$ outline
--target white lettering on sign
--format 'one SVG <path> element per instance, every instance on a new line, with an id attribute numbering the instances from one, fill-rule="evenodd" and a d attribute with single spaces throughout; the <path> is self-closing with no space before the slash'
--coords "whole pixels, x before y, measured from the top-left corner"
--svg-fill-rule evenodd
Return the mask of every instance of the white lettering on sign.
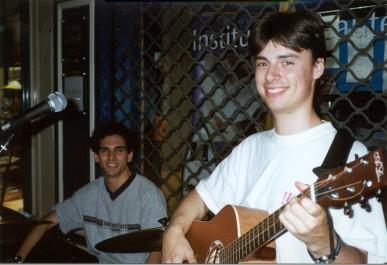
<path id="1" fill-rule="evenodd" d="M 379 183 L 381 182 L 380 178 L 384 175 L 384 170 L 383 161 L 382 163 L 381 158 L 379 152 L 375 152 L 374 155 L 375 167 L 375 171 L 377 178 L 377 179 Z"/>
<path id="2" fill-rule="evenodd" d="M 193 30 L 194 42 L 193 40 L 192 51 L 200 51 L 208 47 L 212 50 L 223 50 L 227 47 L 232 46 L 234 49 L 239 47 L 243 48 L 247 47 L 248 43 L 248 37 L 250 33 L 250 30 L 243 32 L 234 27 L 230 27 L 228 24 L 225 31 L 220 33 L 207 33 L 199 35 L 196 29 Z"/>

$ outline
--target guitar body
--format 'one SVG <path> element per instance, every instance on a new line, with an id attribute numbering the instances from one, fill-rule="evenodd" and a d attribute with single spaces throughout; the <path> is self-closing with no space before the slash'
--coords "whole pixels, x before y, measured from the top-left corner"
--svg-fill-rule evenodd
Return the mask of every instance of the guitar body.
<path id="1" fill-rule="evenodd" d="M 215 216 L 210 221 L 194 221 L 186 235 L 189 242 L 194 251 L 198 263 L 227 263 L 227 261 L 221 260 L 219 256 L 219 250 L 244 234 L 266 217 L 268 216 L 267 212 L 255 209 L 239 206 L 227 205 Z M 252 262 L 257 263 L 261 262 L 266 263 L 271 262 L 275 262 L 275 254 L 274 243 L 270 243 L 268 246 L 264 247 L 257 252 L 253 252 L 241 262 Z"/>

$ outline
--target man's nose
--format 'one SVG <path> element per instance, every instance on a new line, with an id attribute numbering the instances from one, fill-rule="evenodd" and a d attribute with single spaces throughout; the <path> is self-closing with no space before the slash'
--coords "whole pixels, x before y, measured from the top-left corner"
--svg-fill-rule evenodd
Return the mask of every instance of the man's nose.
<path id="1" fill-rule="evenodd" d="M 108 154 L 108 158 L 110 159 L 114 159 L 115 157 L 115 152 L 113 151 L 109 151 Z"/>
<path id="2" fill-rule="evenodd" d="M 266 75 L 266 79 L 268 82 L 272 82 L 278 80 L 280 77 L 280 73 L 278 65 L 274 64 L 273 64 L 268 67 Z"/>

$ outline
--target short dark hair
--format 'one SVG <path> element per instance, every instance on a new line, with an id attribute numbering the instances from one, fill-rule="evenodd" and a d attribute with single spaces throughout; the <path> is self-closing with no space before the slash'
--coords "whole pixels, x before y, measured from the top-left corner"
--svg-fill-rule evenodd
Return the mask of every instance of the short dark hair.
<path id="1" fill-rule="evenodd" d="M 261 19 L 256 22 L 253 27 L 249 37 L 249 50 L 251 56 L 257 56 L 265 47 L 270 41 L 286 47 L 298 52 L 302 50 L 307 49 L 311 51 L 313 59 L 324 58 L 326 57 L 326 49 L 323 24 L 321 20 L 317 15 L 307 11 L 285 12 L 274 12 L 268 13 Z"/>
<path id="2" fill-rule="evenodd" d="M 138 134 L 132 130 L 119 123 L 114 122 L 110 122 L 106 124 L 98 127 L 94 130 L 93 134 L 90 138 L 90 147 L 93 152 L 97 153 L 100 147 L 100 143 L 102 139 L 108 136 L 117 135 L 121 136 L 124 139 L 126 147 L 130 153 L 131 151 L 136 154 L 138 148 L 139 141 L 138 138 Z"/>
<path id="3" fill-rule="evenodd" d="M 325 59 L 327 55 L 324 33 L 324 24 L 317 14 L 307 11 L 299 10 L 294 12 L 274 12 L 268 13 L 254 24 L 249 37 L 249 52 L 251 57 L 255 58 L 266 46 L 270 41 L 298 52 L 305 50 L 310 50 L 314 63 L 319 58 Z M 320 113 L 320 103 L 329 89 L 329 82 L 328 77 L 325 73 L 324 76 L 316 81 L 314 96 L 313 101 L 313 106 L 318 115 Z"/>

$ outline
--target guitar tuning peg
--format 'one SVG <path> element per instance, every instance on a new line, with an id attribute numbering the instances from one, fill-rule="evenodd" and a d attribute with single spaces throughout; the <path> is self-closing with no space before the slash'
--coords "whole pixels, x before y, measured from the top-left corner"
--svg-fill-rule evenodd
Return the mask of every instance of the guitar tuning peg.
<path id="1" fill-rule="evenodd" d="M 382 193 L 381 189 L 378 189 L 376 197 L 377 201 L 381 203 L 382 197 Z"/>
<path id="2" fill-rule="evenodd" d="M 346 215 L 350 218 L 354 217 L 353 216 L 353 210 L 351 206 L 352 205 L 350 205 L 347 203 L 345 203 L 344 208 L 344 214 Z"/>
<path id="3" fill-rule="evenodd" d="M 362 199 L 360 202 L 360 204 L 361 208 L 365 209 L 367 212 L 371 212 L 371 207 L 368 201 L 369 200 Z"/>

